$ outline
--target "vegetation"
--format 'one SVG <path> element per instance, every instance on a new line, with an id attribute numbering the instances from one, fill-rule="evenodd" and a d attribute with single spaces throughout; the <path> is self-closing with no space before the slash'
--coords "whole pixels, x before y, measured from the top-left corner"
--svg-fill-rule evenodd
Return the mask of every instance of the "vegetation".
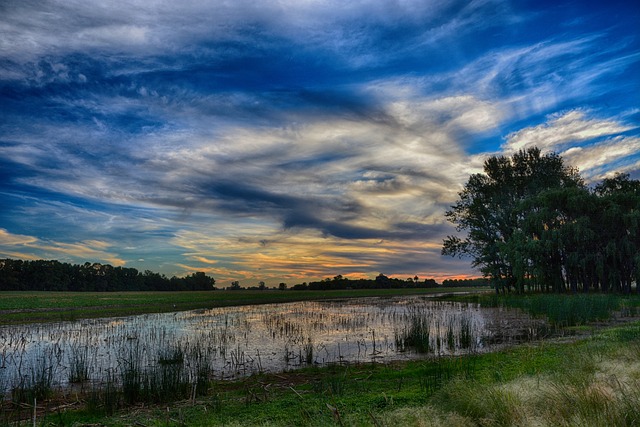
<path id="1" fill-rule="evenodd" d="M 433 279 L 427 279 L 420 281 L 419 277 L 407 278 L 406 280 L 395 278 L 390 278 L 380 273 L 375 279 L 350 279 L 340 275 L 320 281 L 293 285 L 292 290 L 328 290 L 351 289 L 391 289 L 414 288 L 437 288 L 441 286 Z"/>
<path id="2" fill-rule="evenodd" d="M 43 291 L 90 292 L 151 291 L 184 291 L 215 290 L 216 281 L 202 272 L 196 272 L 181 278 L 175 276 L 170 279 L 163 275 L 147 270 L 141 274 L 136 268 L 114 267 L 108 264 L 92 263 L 87 262 L 81 265 L 74 265 L 53 260 L 44 260 L 28 261 L 9 259 L 1 259 L 0 264 L 0 291 Z M 432 278 L 421 280 L 417 276 L 405 279 L 391 278 L 380 273 L 375 279 L 350 279 L 339 275 L 319 281 L 306 282 L 294 285 L 290 289 L 285 282 L 278 285 L 278 290 L 337 290 L 360 289 L 436 288 L 441 286 Z M 442 286 L 455 287 L 488 286 L 484 279 L 470 279 L 460 281 L 445 280 Z M 259 281 L 258 286 L 242 287 L 239 281 L 232 281 L 227 290 L 259 290 L 263 291 L 268 289 L 264 281 Z"/>
<path id="3" fill-rule="evenodd" d="M 634 295 L 628 296 L 616 294 L 586 294 L 568 295 L 546 294 L 529 294 L 519 295 L 513 294 L 499 295 L 486 293 L 481 294 L 449 296 L 445 299 L 478 303 L 484 307 L 506 307 L 522 309 L 529 314 L 547 319 L 552 327 L 569 327 L 586 325 L 594 322 L 610 320 L 614 314 L 620 318 L 632 318 L 640 314 L 640 299 Z"/>
<path id="4" fill-rule="evenodd" d="M 95 292 L 114 291 L 179 291 L 214 290 L 215 280 L 201 272 L 196 272 L 181 278 L 175 276 L 170 279 L 163 275 L 148 270 L 143 273 L 134 268 L 114 267 L 108 264 L 92 263 L 87 262 L 81 265 L 74 265 L 53 260 L 42 260 L 28 261 L 9 259 L 1 259 L 0 264 L 0 290 L 7 291 L 91 291 Z"/>
<path id="5" fill-rule="evenodd" d="M 442 285 L 444 287 L 450 288 L 459 287 L 486 287 L 490 286 L 489 280 L 485 278 L 474 278 L 472 279 L 447 279 L 443 280 Z"/>
<path id="6" fill-rule="evenodd" d="M 597 331 L 572 343 L 546 342 L 522 346 L 495 353 L 398 363 L 334 366 L 327 368 L 311 368 L 276 374 L 262 374 L 236 381 L 210 381 L 202 393 L 188 393 L 183 386 L 167 387 L 176 381 L 174 374 L 158 374 L 155 384 L 134 376 L 127 392 L 103 388 L 87 399 L 71 396 L 61 402 L 37 404 L 36 425 L 97 425 L 110 426 L 141 425 L 150 426 L 173 425 L 206 426 L 213 425 L 304 425 L 380 426 L 385 425 L 429 426 L 451 425 L 464 426 L 538 425 L 543 426 L 601 425 L 632 426 L 640 422 L 640 367 L 636 361 L 640 348 L 640 322 Z M 8 424 L 18 418 L 30 423 L 33 415 L 32 407 L 27 404 L 14 405 L 4 401 L 0 423 Z M 174 390 L 182 400 L 166 400 L 161 390 Z M 134 411 L 127 408 L 127 399 L 158 404 L 136 405 Z M 181 355 L 167 352 L 165 367 Z"/>
<path id="7" fill-rule="evenodd" d="M 542 155 L 538 148 L 515 153 L 511 158 L 494 156 L 485 161 L 483 174 L 472 174 L 460 195 L 459 201 L 446 213 L 448 219 L 456 225 L 458 231 L 467 231 L 467 237 L 450 236 L 444 241 L 442 253 L 454 256 L 471 256 L 474 267 L 479 267 L 483 274 L 490 279 L 497 290 L 574 292 L 592 291 L 631 293 L 633 284 L 640 294 L 640 217 L 640 182 L 622 174 L 604 180 L 593 188 L 588 188 L 575 169 L 566 166 L 557 154 Z"/>

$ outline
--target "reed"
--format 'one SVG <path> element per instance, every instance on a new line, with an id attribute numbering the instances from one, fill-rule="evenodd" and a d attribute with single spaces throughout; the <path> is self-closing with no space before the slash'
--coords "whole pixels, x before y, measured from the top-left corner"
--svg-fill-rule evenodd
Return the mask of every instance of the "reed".
<path id="1" fill-rule="evenodd" d="M 189 351 L 189 362 L 191 381 L 195 386 L 193 399 L 197 396 L 204 396 L 208 394 L 211 386 L 211 378 L 214 373 L 214 371 L 211 366 L 212 362 L 211 361 L 212 356 L 211 351 L 200 344 L 198 344 Z"/>
<path id="2" fill-rule="evenodd" d="M 472 325 L 472 319 L 468 314 L 464 313 L 460 319 L 459 338 L 460 348 L 465 349 L 471 349 L 475 343 L 475 338 Z"/>
<path id="3" fill-rule="evenodd" d="M 475 296 L 470 298 L 487 307 L 505 306 L 522 309 L 535 316 L 545 316 L 554 327 L 568 327 L 586 324 L 590 322 L 608 320 L 617 312 L 623 316 L 632 316 L 638 311 L 638 301 L 625 296 L 610 294 L 578 294 L 574 295 L 560 294 L 548 294 L 514 295 L 499 296 L 495 295 L 489 295 Z"/>
<path id="4" fill-rule="evenodd" d="M 130 405 L 139 401 L 141 396 L 144 380 L 142 368 L 142 352 L 137 342 L 124 349 L 124 356 L 119 360 L 120 364 L 120 370 L 122 390 L 122 395 L 125 403 Z"/>
<path id="5" fill-rule="evenodd" d="M 89 378 L 89 362 L 88 358 L 89 352 L 89 347 L 80 342 L 74 342 L 69 348 L 69 370 L 68 379 L 70 383 L 81 383 L 87 381 Z"/>
<path id="6" fill-rule="evenodd" d="M 407 348 L 411 348 L 420 353 L 429 353 L 432 348 L 430 340 L 431 336 L 431 328 L 432 318 L 429 313 L 421 309 L 411 309 L 408 315 L 408 325 L 406 325 L 400 334 L 396 333 L 395 340 L 397 347 L 403 350 Z"/>
<path id="7" fill-rule="evenodd" d="M 120 391 L 118 384 L 118 379 L 114 371 L 115 370 L 108 370 L 105 375 L 101 383 L 94 383 L 87 399 L 87 412 L 93 414 L 98 414 L 107 416 L 111 415 L 121 406 Z"/>
<path id="8" fill-rule="evenodd" d="M 32 404 L 34 399 L 41 401 L 50 396 L 53 390 L 52 388 L 54 373 L 54 365 L 50 352 L 44 351 L 33 361 L 26 374 L 20 375 L 15 381 L 12 391 L 12 401 L 16 402 Z"/>

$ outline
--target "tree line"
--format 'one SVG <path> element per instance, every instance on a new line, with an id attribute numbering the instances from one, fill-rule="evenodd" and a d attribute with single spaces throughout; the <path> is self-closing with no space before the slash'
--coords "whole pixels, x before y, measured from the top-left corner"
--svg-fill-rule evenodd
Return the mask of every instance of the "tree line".
<path id="1" fill-rule="evenodd" d="M 175 277 L 168 278 L 164 275 L 147 270 L 141 273 L 136 268 L 115 267 L 108 264 L 94 263 L 74 264 L 64 263 L 54 260 L 39 260 L 29 261 L 9 259 L 1 259 L 0 264 L 0 290 L 35 291 L 92 291 L 97 292 L 120 291 L 176 291 L 199 290 L 214 290 L 215 280 L 202 272 L 196 272 L 184 277 Z"/>
<path id="2" fill-rule="evenodd" d="M 416 276 L 405 280 L 397 278 L 392 278 L 388 277 L 383 274 L 380 274 L 373 279 L 367 279 L 363 278 L 357 279 L 350 279 L 341 275 L 319 281 L 306 282 L 294 285 L 291 290 L 334 290 L 357 289 L 390 289 L 413 288 L 433 288 L 439 286 L 434 279 L 429 279 L 421 280 Z"/>
<path id="3" fill-rule="evenodd" d="M 468 258 L 490 281 L 497 291 L 587 292 L 592 291 L 630 293 L 634 288 L 640 294 L 640 181 L 632 179 L 628 174 L 617 174 L 589 187 L 575 168 L 565 165 L 563 159 L 556 153 L 542 154 L 538 148 L 522 150 L 510 157 L 493 155 L 484 162 L 484 173 L 472 174 L 461 192 L 457 201 L 446 214 L 447 219 L 454 224 L 458 232 L 466 232 L 466 236 L 448 236 L 443 243 L 442 254 Z"/>
<path id="4" fill-rule="evenodd" d="M 180 291 L 215 290 L 216 280 L 202 272 L 196 272 L 184 277 L 169 277 L 149 270 L 141 272 L 134 268 L 117 267 L 107 264 L 96 263 L 72 264 L 60 262 L 56 260 L 26 260 L 0 259 L 0 291 L 59 291 L 82 292 L 149 291 Z M 448 279 L 439 284 L 433 279 L 420 279 L 416 276 L 408 279 L 391 278 L 380 274 L 373 279 L 360 278 L 352 279 L 339 275 L 319 281 L 305 282 L 288 287 L 286 283 L 279 283 L 278 290 L 329 290 L 425 288 L 487 286 L 487 279 Z M 233 281 L 230 286 L 222 289 L 231 290 L 267 290 L 265 281 L 260 281 L 257 286 L 242 287 L 239 281 Z"/>

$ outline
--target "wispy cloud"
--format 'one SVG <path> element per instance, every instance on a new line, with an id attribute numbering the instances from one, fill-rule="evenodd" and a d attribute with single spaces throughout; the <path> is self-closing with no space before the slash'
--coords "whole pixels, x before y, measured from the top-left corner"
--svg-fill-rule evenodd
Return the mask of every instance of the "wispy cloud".
<path id="1" fill-rule="evenodd" d="M 32 236 L 13 234 L 4 229 L 0 229 L 0 254 L 10 257 L 20 254 L 23 259 L 33 259 L 37 257 L 59 259 L 65 261 L 73 260 L 75 262 L 79 262 L 83 260 L 95 260 L 109 263 L 116 266 L 124 265 L 127 262 L 106 251 L 112 245 L 105 242 L 94 240 L 70 244 L 62 242 L 42 240 Z"/>
<path id="2" fill-rule="evenodd" d="M 589 111 L 581 110 L 573 110 L 551 115 L 546 123 L 522 129 L 507 136 L 502 148 L 505 153 L 512 154 L 519 150 L 535 147 L 548 151 L 558 152 L 565 160 L 567 164 L 578 167 L 589 180 L 602 179 L 604 172 L 618 170 L 622 168 L 627 169 L 638 161 L 640 151 L 639 138 L 626 136 L 627 132 L 639 129 L 637 125 L 629 125 L 618 119 L 606 119 L 595 117 Z"/>

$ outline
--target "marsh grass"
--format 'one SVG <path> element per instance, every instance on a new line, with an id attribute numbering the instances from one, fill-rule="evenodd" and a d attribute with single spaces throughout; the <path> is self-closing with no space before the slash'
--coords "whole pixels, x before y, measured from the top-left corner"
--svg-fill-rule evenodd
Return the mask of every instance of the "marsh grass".
<path id="1" fill-rule="evenodd" d="M 395 332 L 395 341 L 396 347 L 403 351 L 410 348 L 420 353 L 428 353 L 432 350 L 431 339 L 432 316 L 427 311 L 419 309 L 411 309 L 408 315 L 408 321 L 406 326 L 401 330 Z"/>
<path id="2" fill-rule="evenodd" d="M 26 374 L 21 374 L 15 379 L 13 387 L 11 391 L 11 400 L 15 402 L 32 404 L 35 399 L 39 401 L 46 399 L 53 393 L 53 381 L 55 365 L 52 359 L 50 352 L 42 352 L 39 356 L 34 359 L 28 369 Z"/>
<path id="3" fill-rule="evenodd" d="M 211 386 L 211 378 L 214 374 L 214 370 L 211 366 L 211 352 L 207 349 L 200 345 L 197 345 L 190 350 L 189 365 L 191 378 L 191 382 L 195 385 L 192 397 L 193 400 L 195 397 L 207 395 Z"/>
<path id="4" fill-rule="evenodd" d="M 506 295 L 484 294 L 459 298 L 463 300 L 477 302 L 486 307 L 507 307 L 518 308 L 536 316 L 545 316 L 554 327 L 569 327 L 583 325 L 593 322 L 609 320 L 616 313 L 622 317 L 631 317 L 639 314 L 640 299 L 633 296 L 625 296 L 614 294 L 548 294 Z"/>
<path id="5" fill-rule="evenodd" d="M 121 378 L 122 391 L 122 395 L 125 403 L 131 405 L 139 401 L 142 395 L 142 391 L 144 380 L 142 365 L 142 352 L 137 342 L 127 348 L 123 349 L 124 356 L 119 361 L 120 363 L 119 370 Z"/>
<path id="6" fill-rule="evenodd" d="M 131 337 L 118 348 L 118 365 L 100 372 L 101 383 L 91 388 L 91 396 L 81 396 L 87 403 L 86 413 L 77 415 L 78 425 L 297 425 L 312 426 L 338 424 L 326 404 L 338 410 L 343 425 L 474 425 L 555 425 L 638 425 L 640 366 L 640 323 L 601 331 L 589 327 L 590 338 L 563 344 L 541 342 L 489 354 L 480 354 L 469 350 L 466 355 L 437 358 L 435 352 L 416 362 L 332 364 L 327 368 L 305 366 L 304 344 L 310 342 L 308 331 L 291 343 L 301 350 L 299 362 L 303 370 L 278 374 L 255 374 L 237 381 L 214 380 L 211 358 L 221 355 L 217 348 L 226 342 L 218 330 L 210 335 L 211 343 L 200 340 L 175 342 L 172 335 L 161 328 L 153 331 L 153 336 L 162 337 L 151 347 L 144 341 Z M 463 310 L 452 324 L 444 317 L 430 320 L 430 346 L 435 342 L 434 326 L 443 325 L 443 349 L 446 356 L 449 324 L 463 325 L 451 338 L 457 349 L 467 342 L 472 351 L 475 341 L 472 320 L 467 321 Z M 246 364 L 250 356 L 230 348 L 229 353 L 236 353 L 237 362 Z M 322 345 L 313 348 L 316 360 L 324 355 Z M 385 348 L 384 338 L 377 334 L 377 348 Z M 47 364 L 55 370 L 56 358 L 52 353 Z M 407 332 L 414 323 L 414 317 L 406 316 Z M 464 323 L 468 323 L 468 339 L 464 338 Z M 422 318 L 429 318 L 430 314 L 425 311 L 419 313 Z M 404 340 L 401 329 L 395 339 Z M 70 425 L 74 423 L 61 421 L 56 425 Z M 104 382 L 104 371 L 112 379 Z M 14 405 L 14 411 L 28 411 Z M 601 412 L 596 419 L 592 410 Z"/>
<path id="7" fill-rule="evenodd" d="M 287 425 L 316 426 L 326 425 L 371 426 L 639 426 L 640 390 L 640 364 L 636 356 L 640 343 L 640 323 L 594 333 L 590 337 L 571 343 L 540 343 L 489 354 L 475 354 L 394 364 L 334 365 L 326 368 L 308 367 L 288 373 L 255 375 L 238 381 L 213 381 L 213 390 L 195 402 L 189 400 L 136 405 L 134 409 L 102 417 L 90 413 L 77 425 L 98 424 L 106 426 L 125 425 L 212 425 L 274 426 Z M 183 349 L 185 367 L 191 362 L 191 352 Z M 107 414 L 105 401 L 100 399 L 97 409 Z M 340 416 L 339 422 L 330 408 L 336 409 Z M 116 403 L 122 407 L 125 403 L 121 400 Z"/>
<path id="8" fill-rule="evenodd" d="M 470 349 L 474 344 L 474 336 L 472 326 L 472 322 L 471 317 L 467 315 L 463 315 L 460 319 L 459 338 L 460 348 L 465 349 Z"/>
<path id="9" fill-rule="evenodd" d="M 411 350 L 424 354 L 454 354 L 460 350 L 467 351 L 476 351 L 476 336 L 471 315 L 466 311 L 459 312 L 452 310 L 447 317 L 437 318 L 433 312 L 421 307 L 410 309 L 407 315 L 404 327 L 397 329 L 394 334 L 395 347 L 402 352 Z M 443 330 L 442 323 L 446 326 Z"/>
<path id="10" fill-rule="evenodd" d="M 74 343 L 69 348 L 69 368 L 68 377 L 69 383 L 81 383 L 87 381 L 89 378 L 89 347 L 81 343 Z"/>

